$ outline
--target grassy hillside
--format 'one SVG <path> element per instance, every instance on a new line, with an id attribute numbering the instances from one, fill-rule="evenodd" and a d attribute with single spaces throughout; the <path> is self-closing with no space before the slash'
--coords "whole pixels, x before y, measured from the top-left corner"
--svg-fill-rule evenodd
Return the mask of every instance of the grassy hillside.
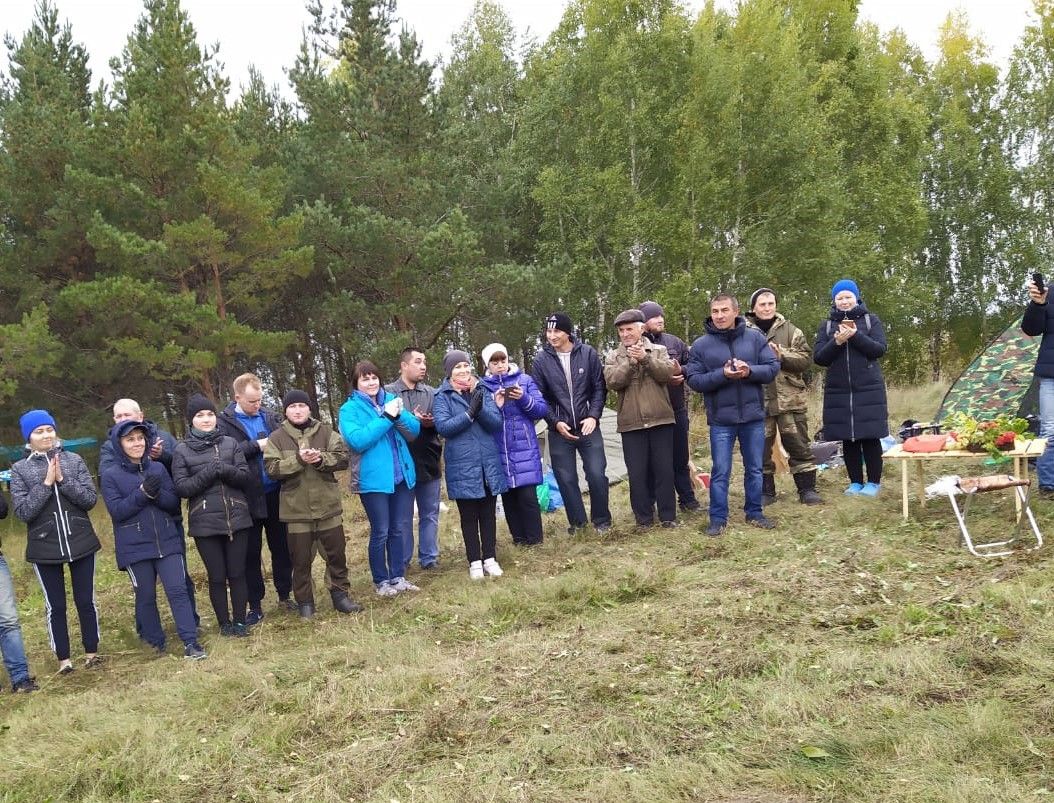
<path id="1" fill-rule="evenodd" d="M 105 552 L 98 579 L 106 667 L 58 678 L 45 642 L 41 594 L 21 557 L 22 535 L 10 521 L 3 524 L 5 554 L 13 558 L 25 633 L 42 693 L 0 698 L 0 800 L 596 801 L 957 801 L 1038 800 L 1054 792 L 1054 684 L 1051 551 L 982 562 L 957 546 L 957 529 L 945 502 L 903 524 L 893 480 L 876 501 L 845 498 L 843 471 L 823 473 L 824 508 L 799 506 L 789 477 L 780 477 L 779 530 L 766 532 L 742 526 L 740 472 L 734 477 L 732 526 L 722 540 L 703 537 L 705 514 L 679 528 L 568 539 L 562 512 L 548 516 L 545 545 L 530 551 L 515 550 L 501 534 L 498 551 L 507 576 L 470 585 L 453 510 L 442 518 L 443 569 L 413 576 L 424 591 L 384 601 L 371 596 L 365 560 L 365 524 L 357 500 L 348 503 L 353 585 L 368 611 L 352 618 L 338 616 L 320 599 L 321 617 L 309 624 L 265 601 L 267 617 L 248 640 L 220 640 L 210 619 L 201 564 L 193 555 L 209 659 L 196 665 L 175 656 L 154 659 L 135 641 L 130 588 Z M 938 389 L 896 397 L 891 417 L 929 417 Z M 975 509 L 992 529 L 1007 526 L 1010 503 L 987 499 Z M 620 522 L 630 520 L 624 485 L 612 495 Z M 1043 530 L 1054 533 L 1054 508 L 1037 501 Z"/>

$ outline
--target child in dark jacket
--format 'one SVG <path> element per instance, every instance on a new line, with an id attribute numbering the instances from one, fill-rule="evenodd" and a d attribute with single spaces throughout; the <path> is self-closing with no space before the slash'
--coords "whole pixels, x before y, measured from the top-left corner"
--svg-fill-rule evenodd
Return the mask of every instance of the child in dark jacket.
<path id="1" fill-rule="evenodd" d="M 151 460 L 147 454 L 148 428 L 144 423 L 128 419 L 115 426 L 110 435 L 113 461 L 101 478 L 103 498 L 113 523 L 117 566 L 127 571 L 135 594 L 136 619 L 141 629 L 141 637 L 161 653 L 165 650 L 165 638 L 156 601 L 156 585 L 159 577 L 167 596 L 179 636 L 184 645 L 184 657 L 199 661 L 207 656 L 198 643 L 194 611 L 185 581 L 185 545 L 181 529 L 173 519 L 180 514 L 180 499 L 170 476 L 162 464 Z"/>
<path id="2" fill-rule="evenodd" d="M 548 415 L 548 406 L 532 377 L 522 372 L 516 364 L 509 362 L 507 349 L 501 343 L 492 343 L 483 349 L 482 357 L 487 373 L 481 381 L 492 394 L 502 416 L 502 428 L 494 437 L 509 488 L 502 495 L 504 514 L 514 544 L 529 546 L 542 543 L 543 533 L 541 513 L 536 488 L 543 481 L 542 464 L 534 423 Z"/>
<path id="3" fill-rule="evenodd" d="M 50 643 L 59 661 L 59 673 L 66 674 L 73 671 L 66 613 L 65 566 L 69 566 L 73 595 L 79 621 L 86 668 L 96 667 L 102 661 L 97 654 L 100 635 L 94 592 L 95 554 L 101 547 L 88 514 L 97 502 L 97 491 L 86 466 L 80 455 L 62 450 L 54 418 L 46 410 L 30 410 L 21 417 L 20 426 L 30 454 L 12 466 L 11 488 L 13 509 L 17 517 L 27 524 L 26 560 L 33 565 L 44 594 Z"/>
<path id="4" fill-rule="evenodd" d="M 248 591 L 245 574 L 248 531 L 253 525 L 243 488 L 251 481 L 245 456 L 234 440 L 218 431 L 215 405 L 203 395 L 196 394 L 188 400 L 187 417 L 191 427 L 186 439 L 178 445 L 173 458 L 172 477 L 179 496 L 189 499 L 188 529 L 195 542 L 208 576 L 210 599 L 223 636 L 248 636 L 245 622 L 248 604 Z M 228 586 L 231 594 L 228 608 Z"/>

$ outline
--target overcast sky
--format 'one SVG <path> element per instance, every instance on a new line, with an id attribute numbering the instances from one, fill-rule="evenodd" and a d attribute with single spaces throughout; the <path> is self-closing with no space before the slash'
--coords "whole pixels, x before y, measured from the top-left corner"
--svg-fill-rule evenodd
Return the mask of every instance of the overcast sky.
<path id="1" fill-rule="evenodd" d="M 269 84 L 287 85 L 283 69 L 293 64 L 308 16 L 302 0 L 183 0 L 183 7 L 187 10 L 203 44 L 220 43 L 220 56 L 235 93 L 246 82 L 250 63 L 258 67 Z M 991 47 L 994 60 L 1005 63 L 1031 15 L 1032 0 L 861 0 L 860 17 L 877 23 L 882 30 L 899 27 L 932 58 L 939 27 L 950 10 L 965 10 L 973 28 Z M 119 54 L 142 8 L 140 0 L 57 0 L 61 18 L 70 21 L 75 39 L 87 46 L 95 85 L 101 78 L 109 82 L 108 60 Z M 397 0 L 397 14 L 419 35 L 426 57 L 437 60 L 449 52 L 450 36 L 463 24 L 474 4 L 474 0 Z M 566 0 L 505 0 L 504 4 L 519 32 L 544 39 L 558 23 Z M 0 25 L 6 33 L 19 37 L 31 23 L 36 0 L 0 0 Z M 0 52 L 0 70 L 7 72 L 7 50 Z M 719 6 L 734 7 L 734 0 L 718 0 Z M 688 8 L 699 9 L 702 1 L 686 2 Z M 324 0 L 325 7 L 331 7 L 334 0 Z"/>

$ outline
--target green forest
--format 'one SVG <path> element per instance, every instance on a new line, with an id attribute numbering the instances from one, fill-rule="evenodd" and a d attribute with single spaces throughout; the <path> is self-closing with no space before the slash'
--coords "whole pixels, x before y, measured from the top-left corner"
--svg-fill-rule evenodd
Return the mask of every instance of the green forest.
<path id="1" fill-rule="evenodd" d="M 851 276 L 889 329 L 888 376 L 904 384 L 947 378 L 1021 310 L 1029 273 L 1050 271 L 1054 235 L 1054 0 L 1036 0 L 1034 16 L 1005 66 L 996 65 L 961 14 L 946 19 L 935 64 L 900 33 L 883 34 L 857 17 L 855 0 L 744 0 L 733 14 L 710 6 L 693 16 L 672 0 L 570 0 L 558 28 L 544 41 L 523 41 L 499 3 L 479 0 L 442 65 L 424 60 L 419 35 L 394 26 L 395 0 L 308 0 L 312 20 L 283 91 L 255 74 L 239 95 L 177 0 L 147 0 L 107 83 L 89 73 L 87 52 L 52 0 L 43 0 L 31 28 L 6 39 L 11 65 L 0 89 L 0 433 L 13 444 L 18 413 L 35 405 L 54 410 L 68 435 L 104 432 L 113 399 L 133 395 L 154 419 L 179 422 L 184 400 L 194 389 L 224 399 L 233 376 L 250 369 L 264 378 L 272 397 L 293 386 L 307 389 L 330 416 L 340 406 L 355 361 L 367 357 L 394 372 L 401 347 L 417 343 L 435 363 L 446 349 L 504 341 L 520 363 L 536 350 L 544 315 L 563 308 L 598 348 L 611 343 L 616 312 L 650 298 L 665 305 L 668 329 L 689 341 L 701 332 L 709 297 L 720 289 L 746 298 L 758 285 L 777 288 L 781 310 L 811 336 L 829 306 L 832 281 Z"/>

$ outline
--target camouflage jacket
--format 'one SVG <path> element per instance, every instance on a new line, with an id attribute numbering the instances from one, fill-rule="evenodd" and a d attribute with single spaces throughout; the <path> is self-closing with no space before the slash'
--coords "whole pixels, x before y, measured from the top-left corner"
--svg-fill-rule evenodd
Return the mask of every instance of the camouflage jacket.
<path id="1" fill-rule="evenodd" d="M 767 341 L 779 347 L 780 370 L 774 382 L 764 385 L 766 416 L 774 416 L 782 413 L 806 411 L 807 406 L 807 390 L 804 374 L 812 365 L 812 351 L 803 333 L 780 314 L 776 313 L 774 322 L 767 334 L 757 326 L 755 317 L 751 312 L 745 316 L 748 326 L 757 329 L 766 335 Z"/>

